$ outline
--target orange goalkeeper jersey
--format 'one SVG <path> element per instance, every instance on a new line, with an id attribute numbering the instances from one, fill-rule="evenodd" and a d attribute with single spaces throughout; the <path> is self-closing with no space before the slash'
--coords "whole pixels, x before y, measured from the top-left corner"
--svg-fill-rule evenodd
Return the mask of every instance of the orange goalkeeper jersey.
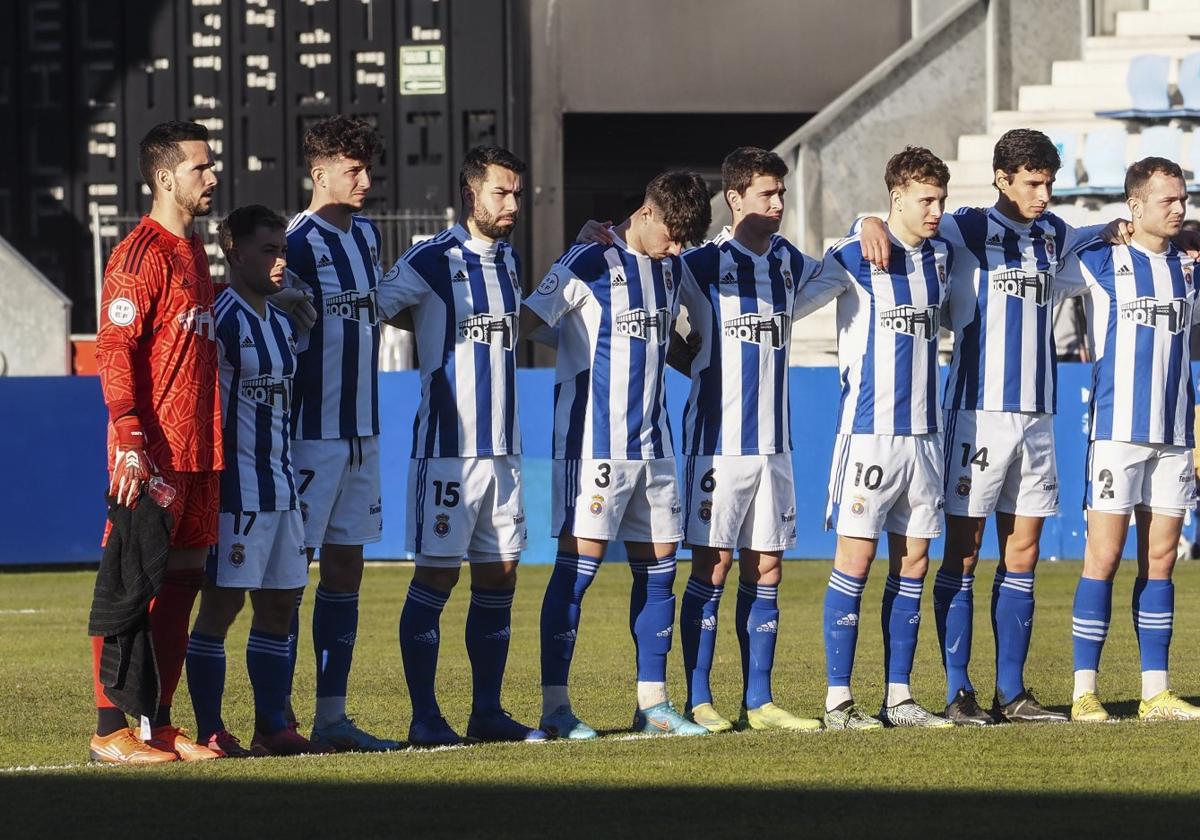
<path id="1" fill-rule="evenodd" d="M 213 308 L 214 292 L 205 252 L 198 235 L 186 240 L 176 236 L 147 216 L 112 252 L 105 270 L 96 353 L 103 393 L 109 413 L 109 462 L 113 449 L 112 421 L 131 412 L 137 416 L 145 433 L 147 451 L 159 468 L 180 471 L 220 470 L 223 466 L 217 349 Z"/>

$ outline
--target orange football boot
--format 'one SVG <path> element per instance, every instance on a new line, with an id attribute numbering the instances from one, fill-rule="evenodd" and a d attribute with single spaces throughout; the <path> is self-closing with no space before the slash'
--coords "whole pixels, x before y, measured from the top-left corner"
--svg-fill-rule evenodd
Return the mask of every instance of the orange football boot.
<path id="1" fill-rule="evenodd" d="M 91 760 L 115 764 L 153 764 L 164 763 L 178 760 L 178 756 L 172 750 L 163 751 L 138 739 L 132 729 L 124 728 L 103 737 L 94 733 L 90 740 L 89 751 Z"/>
<path id="2" fill-rule="evenodd" d="M 152 747 L 158 750 L 174 753 L 181 760 L 187 762 L 209 760 L 221 757 L 218 753 L 194 741 L 187 736 L 184 730 L 174 726 L 168 725 L 152 728 L 151 737 L 147 743 Z"/>

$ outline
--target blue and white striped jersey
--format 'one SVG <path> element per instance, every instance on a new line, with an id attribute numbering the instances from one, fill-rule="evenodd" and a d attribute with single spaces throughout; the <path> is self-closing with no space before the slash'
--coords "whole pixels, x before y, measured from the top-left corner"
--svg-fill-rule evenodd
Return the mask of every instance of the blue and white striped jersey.
<path id="1" fill-rule="evenodd" d="M 700 337 L 699 351 L 691 365 L 691 387 L 685 411 L 683 451 L 689 455 L 762 455 L 792 451 L 789 417 L 788 358 L 797 287 L 818 273 L 821 263 L 805 256 L 782 236 L 773 236 L 766 254 L 754 254 L 727 234 L 682 254 L 681 300 L 690 324 Z"/>
<path id="2" fill-rule="evenodd" d="M 956 337 L 943 405 L 949 409 L 1050 413 L 1055 412 L 1057 374 L 1052 315 L 1054 277 L 1063 257 L 1093 238 L 1099 227 L 1076 230 L 1049 211 L 1030 224 L 1022 224 L 1006 217 L 995 209 L 963 208 L 942 218 L 938 234 L 952 245 L 956 256 L 950 277 L 951 299 L 945 324 Z"/>
<path id="3" fill-rule="evenodd" d="M 225 467 L 220 478 L 220 511 L 227 512 L 276 511 L 296 509 L 298 503 L 290 458 L 293 382 L 296 369 L 296 334 L 286 314 L 268 302 L 264 319 L 231 288 L 227 288 L 216 298 L 216 335 L 220 353 L 219 370 Z"/>
<path id="4" fill-rule="evenodd" d="M 577 245 L 560 257 L 524 304 L 558 332 L 553 458 L 639 460 L 674 456 L 674 447 L 665 406 L 664 369 L 670 335 L 679 309 L 680 258 L 674 257 L 654 260 L 633 250 L 614 233 L 614 245 Z"/>
<path id="5" fill-rule="evenodd" d="M 520 300 L 520 263 L 512 247 L 505 241 L 490 243 L 472 238 L 465 228 L 459 224 L 409 249 L 386 274 L 377 290 L 381 317 L 386 319 L 411 306 L 421 375 L 421 399 L 414 421 L 412 457 L 476 457 L 520 454 L 520 439 L 515 386 L 515 351 Z"/>
<path id="6" fill-rule="evenodd" d="M 1089 338 L 1094 354 L 1090 439 L 1194 446 L 1193 428 L 1195 393 L 1190 374 L 1189 335 L 1194 321 L 1196 297 L 1192 259 L 1170 247 L 1164 254 L 1151 253 L 1137 244 L 1115 246 L 1097 241 L 1068 258 L 1058 275 L 1062 295 L 1084 292 Z"/>
<path id="7" fill-rule="evenodd" d="M 863 258 L 858 234 L 845 238 L 827 252 L 820 273 L 799 288 L 796 318 L 812 313 L 836 296 L 839 364 L 841 375 L 841 405 L 837 431 L 844 434 L 915 435 L 940 431 L 941 413 L 938 404 L 938 373 L 937 340 L 942 308 L 947 304 L 948 276 L 954 261 L 949 243 L 937 236 L 910 248 L 888 233 L 892 241 L 890 272 L 879 269 Z"/>
<path id="8" fill-rule="evenodd" d="M 364 217 L 353 216 L 350 231 L 343 231 L 307 211 L 290 221 L 287 236 L 287 285 L 311 292 L 318 317 L 313 329 L 300 339 L 293 432 L 297 439 L 341 439 L 378 434 L 378 365 L 380 334 L 374 293 L 381 275 L 380 261 L 381 237 L 375 225 Z"/>

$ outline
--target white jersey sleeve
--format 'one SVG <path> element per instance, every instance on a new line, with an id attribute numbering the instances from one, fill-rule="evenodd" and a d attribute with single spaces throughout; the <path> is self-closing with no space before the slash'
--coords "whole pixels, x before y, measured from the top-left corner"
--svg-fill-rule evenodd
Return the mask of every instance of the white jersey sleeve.
<path id="1" fill-rule="evenodd" d="M 835 246 L 815 268 L 813 274 L 802 283 L 795 297 L 793 308 L 793 318 L 798 320 L 820 309 L 850 288 L 855 280 L 852 274 L 834 255 Z"/>
<path id="2" fill-rule="evenodd" d="M 407 262 L 401 257 L 382 279 L 376 291 L 377 304 L 381 319 L 388 320 L 407 308 L 418 304 L 432 290 L 424 278 Z"/>
<path id="3" fill-rule="evenodd" d="M 535 289 L 535 292 L 523 301 L 523 305 L 529 308 L 546 324 L 555 328 L 564 316 L 582 306 L 591 295 L 589 288 L 572 270 L 560 262 L 556 262 Z"/>

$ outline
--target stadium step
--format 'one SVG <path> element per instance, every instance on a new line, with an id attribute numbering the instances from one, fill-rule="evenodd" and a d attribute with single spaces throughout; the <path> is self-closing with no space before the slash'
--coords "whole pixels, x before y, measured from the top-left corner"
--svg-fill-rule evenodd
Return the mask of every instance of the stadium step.
<path id="1" fill-rule="evenodd" d="M 1118 36 L 1169 36 L 1183 34 L 1191 35 L 1200 34 L 1200 7 L 1194 4 L 1190 9 L 1161 11 L 1147 10 L 1119 11 L 1116 15 L 1116 32 Z"/>
<path id="2" fill-rule="evenodd" d="M 1200 44 L 1185 35 L 1170 35 L 1166 36 L 1144 36 L 1132 37 L 1098 36 L 1090 37 L 1085 40 L 1082 57 L 1084 61 L 1128 61 L 1138 54 L 1151 53 L 1167 55 L 1177 59 L 1200 50 Z"/>
<path id="3" fill-rule="evenodd" d="M 1105 84 L 1065 86 L 1061 85 L 1025 85 L 1020 88 L 1018 98 L 1018 110 L 1025 112 L 1047 111 L 1057 113 L 1064 110 L 1083 109 L 1094 111 L 1130 107 L 1130 98 L 1123 82 L 1118 85 Z"/>

